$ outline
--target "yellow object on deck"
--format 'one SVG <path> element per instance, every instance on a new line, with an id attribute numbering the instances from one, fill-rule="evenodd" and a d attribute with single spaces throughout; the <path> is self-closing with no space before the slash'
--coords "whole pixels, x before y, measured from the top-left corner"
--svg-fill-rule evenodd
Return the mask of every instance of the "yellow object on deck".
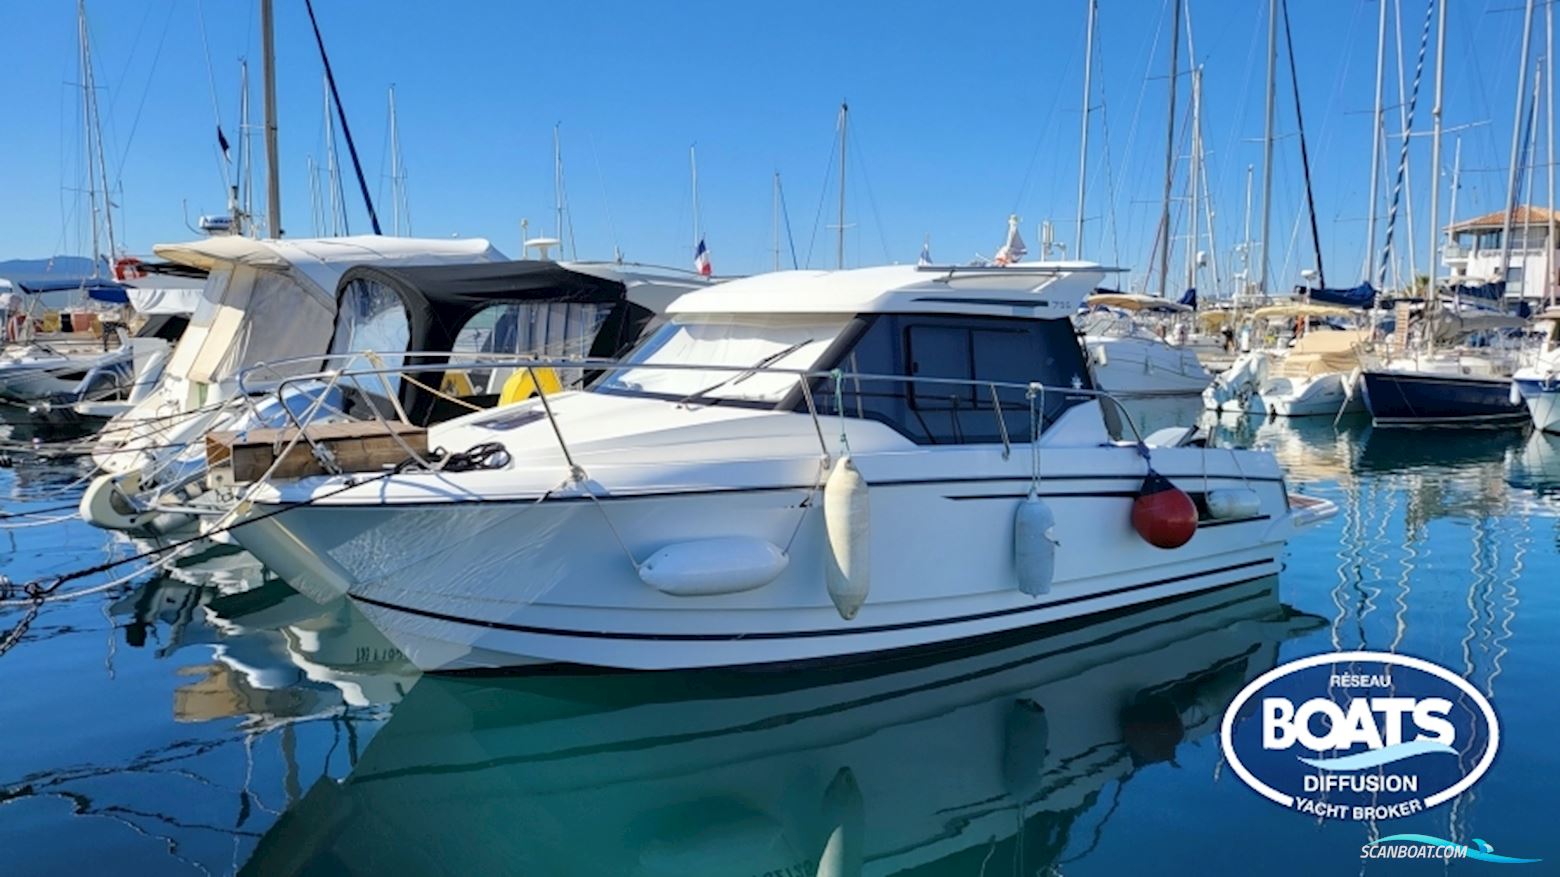
<path id="1" fill-rule="evenodd" d="M 498 405 L 507 405 L 527 399 L 536 393 L 539 385 L 543 393 L 550 394 L 559 392 L 564 388 L 556 372 L 553 368 L 542 367 L 533 369 L 521 369 L 505 381 Z"/>
<path id="2" fill-rule="evenodd" d="M 454 371 L 445 373 L 441 382 L 440 392 L 458 397 L 467 397 L 475 395 L 474 387 L 465 371 Z"/>

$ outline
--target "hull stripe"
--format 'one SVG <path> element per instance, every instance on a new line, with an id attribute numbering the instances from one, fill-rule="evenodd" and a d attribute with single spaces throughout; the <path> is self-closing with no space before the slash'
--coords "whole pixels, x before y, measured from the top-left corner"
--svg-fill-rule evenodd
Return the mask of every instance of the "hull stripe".
<path id="1" fill-rule="evenodd" d="M 383 609 L 448 622 L 509 632 L 583 639 L 696 642 L 729 642 L 749 640 L 778 640 L 867 634 L 952 625 L 1039 611 L 1214 575 L 1276 565 L 1276 560 L 1256 560 L 1198 572 L 1115 588 L 1099 592 L 1025 606 L 949 618 L 850 628 L 738 633 L 734 634 L 652 633 L 557 629 L 468 618 L 386 602 L 356 593 L 348 594 L 352 599 Z M 1250 577 L 1255 578 L 1275 572 L 1267 569 Z"/>

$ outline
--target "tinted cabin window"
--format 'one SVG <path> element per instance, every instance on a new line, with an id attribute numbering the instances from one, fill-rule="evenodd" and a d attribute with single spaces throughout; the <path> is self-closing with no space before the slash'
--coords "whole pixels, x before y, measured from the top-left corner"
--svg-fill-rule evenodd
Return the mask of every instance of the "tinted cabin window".
<path id="1" fill-rule="evenodd" d="M 897 381 L 847 376 L 838 395 L 847 415 L 879 420 L 921 444 L 1001 442 L 998 412 L 1011 442 L 1027 442 L 1030 435 L 1029 405 L 1024 388 L 958 383 L 941 384 L 929 379 L 1024 384 L 1035 380 L 1051 388 L 1090 387 L 1088 373 L 1070 324 L 1064 320 L 1018 321 L 998 318 L 883 315 L 875 317 L 837 364 L 846 373 L 913 377 L 918 381 Z M 1066 409 L 1087 399 L 1077 393 L 1047 392 L 1043 405 L 1044 422 L 1048 425 Z M 826 380 L 814 387 L 820 412 L 838 413 L 833 382 Z"/>

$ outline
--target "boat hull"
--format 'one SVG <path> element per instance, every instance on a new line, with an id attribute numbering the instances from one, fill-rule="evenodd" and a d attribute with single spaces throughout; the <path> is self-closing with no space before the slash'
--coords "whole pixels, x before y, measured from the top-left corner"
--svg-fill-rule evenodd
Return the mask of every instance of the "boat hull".
<path id="1" fill-rule="evenodd" d="M 1145 397 L 1150 396 L 1180 396 L 1201 394 L 1210 384 L 1212 377 L 1193 350 L 1137 337 L 1115 338 L 1090 338 L 1085 338 L 1085 345 L 1095 358 L 1091 367 L 1096 386 L 1117 396 Z M 1103 350 L 1103 364 L 1099 361 Z"/>
<path id="2" fill-rule="evenodd" d="M 1365 403 L 1358 394 L 1350 394 L 1347 384 L 1348 376 L 1336 372 L 1301 380 L 1275 379 L 1261 389 L 1260 396 L 1267 412 L 1274 416 L 1289 417 L 1327 416 L 1363 412 Z"/>
<path id="3" fill-rule="evenodd" d="M 1547 380 L 1539 379 L 1519 379 L 1514 382 L 1526 406 L 1535 427 L 1545 432 L 1560 434 L 1560 380 L 1552 378 Z"/>
<path id="4" fill-rule="evenodd" d="M 253 505 L 245 522 L 232 532 L 237 541 L 305 593 L 325 601 L 345 589 L 389 639 L 425 671 L 490 670 L 540 663 L 567 663 L 630 669 L 664 669 L 788 663 L 892 651 L 968 639 L 1231 585 L 1277 572 L 1284 543 L 1298 528 L 1331 515 L 1328 503 L 1291 508 L 1280 477 L 1186 474 L 1184 490 L 1250 489 L 1259 495 L 1262 513 L 1238 520 L 1205 520 L 1187 546 L 1171 551 L 1151 547 L 1131 528 L 1131 506 L 1142 477 L 1141 461 L 1132 460 L 1136 473 L 1051 479 L 1040 492 L 1056 516 L 1057 561 L 1053 586 L 1038 598 L 1020 592 L 1014 562 L 1014 514 L 1031 487 L 1026 477 L 893 481 L 870 476 L 872 593 L 852 621 L 841 618 L 824 583 L 828 544 L 819 496 L 807 487 L 702 490 L 650 496 L 580 496 L 389 505 Z M 789 562 L 777 578 L 754 590 L 706 596 L 674 596 L 642 581 L 638 565 L 665 546 L 734 537 L 766 541 L 785 550 Z"/>
<path id="5" fill-rule="evenodd" d="M 1362 374 L 1361 385 L 1366 405 L 1376 425 L 1517 425 L 1528 417 L 1526 409 L 1520 402 L 1512 402 L 1511 379 L 1504 378 L 1431 374 L 1400 371 L 1367 371 Z"/>

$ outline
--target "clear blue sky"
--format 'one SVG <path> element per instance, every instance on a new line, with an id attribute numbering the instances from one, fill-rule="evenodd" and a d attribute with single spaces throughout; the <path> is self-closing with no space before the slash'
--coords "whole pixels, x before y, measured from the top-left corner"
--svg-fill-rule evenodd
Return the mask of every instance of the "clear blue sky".
<path id="1" fill-rule="evenodd" d="M 799 260 L 832 266 L 836 176 L 829 167 L 840 98 L 851 103 L 848 264 L 913 261 L 927 234 L 936 260 L 960 261 L 996 250 L 1009 212 L 1018 212 L 1033 254 L 1038 222 L 1054 219 L 1057 240 L 1073 244 L 1085 0 L 1026 3 L 509 3 L 316 0 L 318 13 L 361 156 L 388 228 L 386 87 L 396 84 L 414 233 L 483 236 L 517 257 L 520 219 L 529 216 L 533 234 L 552 230 L 552 125 L 561 122 L 569 200 L 580 258 L 609 258 L 616 244 L 630 260 L 688 265 L 692 249 L 688 146 L 698 144 L 702 219 L 717 272 L 753 272 L 771 266 L 771 174 L 781 172 Z M 258 0 L 89 0 L 88 10 L 123 242 L 132 253 L 189 236 L 183 217 L 225 208 L 213 115 L 237 142 L 238 58 L 249 57 L 259 113 Z M 0 101 L 6 121 L 0 152 L 0 258 L 89 250 L 78 190 L 83 185 L 74 3 L 0 0 L 0 31 L 7 35 Z M 1085 256 L 1132 269 L 1135 284 L 1149 267 L 1163 176 L 1169 0 L 1101 0 Z M 1364 250 L 1377 3 L 1362 0 L 1290 0 L 1329 284 L 1357 283 Z M 1220 256 L 1226 275 L 1241 231 L 1246 165 L 1255 164 L 1260 185 L 1266 3 L 1261 0 L 1186 0 L 1204 76 L 1204 122 Z M 1445 124 L 1486 123 L 1464 132 L 1458 214 L 1466 218 L 1504 203 L 1522 13 L 1520 0 L 1458 0 L 1450 6 Z M 313 233 L 306 158 L 323 156 L 321 68 L 302 0 L 277 0 L 284 222 L 290 236 Z M 1277 143 L 1272 259 L 1276 285 L 1288 285 L 1310 263 L 1296 141 Z M 1415 252 L 1426 263 L 1429 138 L 1417 137 L 1410 150 Z M 1402 0 L 1402 47 L 1411 76 L 1425 12 L 1424 0 Z M 1296 129 L 1286 61 L 1280 61 L 1279 131 Z M 1389 130 L 1399 129 L 1395 41 L 1387 89 Z M 1433 86 L 1427 74 L 1413 128 L 1428 131 Z M 367 219 L 348 176 L 352 231 L 367 231 Z M 1453 141 L 1446 139 L 1442 178 L 1449 184 Z M 1545 202 L 1545 176 L 1538 171 L 1533 200 Z M 1542 6 L 1533 56 L 1544 53 Z M 1178 286 L 1184 255 L 1172 257 Z"/>

